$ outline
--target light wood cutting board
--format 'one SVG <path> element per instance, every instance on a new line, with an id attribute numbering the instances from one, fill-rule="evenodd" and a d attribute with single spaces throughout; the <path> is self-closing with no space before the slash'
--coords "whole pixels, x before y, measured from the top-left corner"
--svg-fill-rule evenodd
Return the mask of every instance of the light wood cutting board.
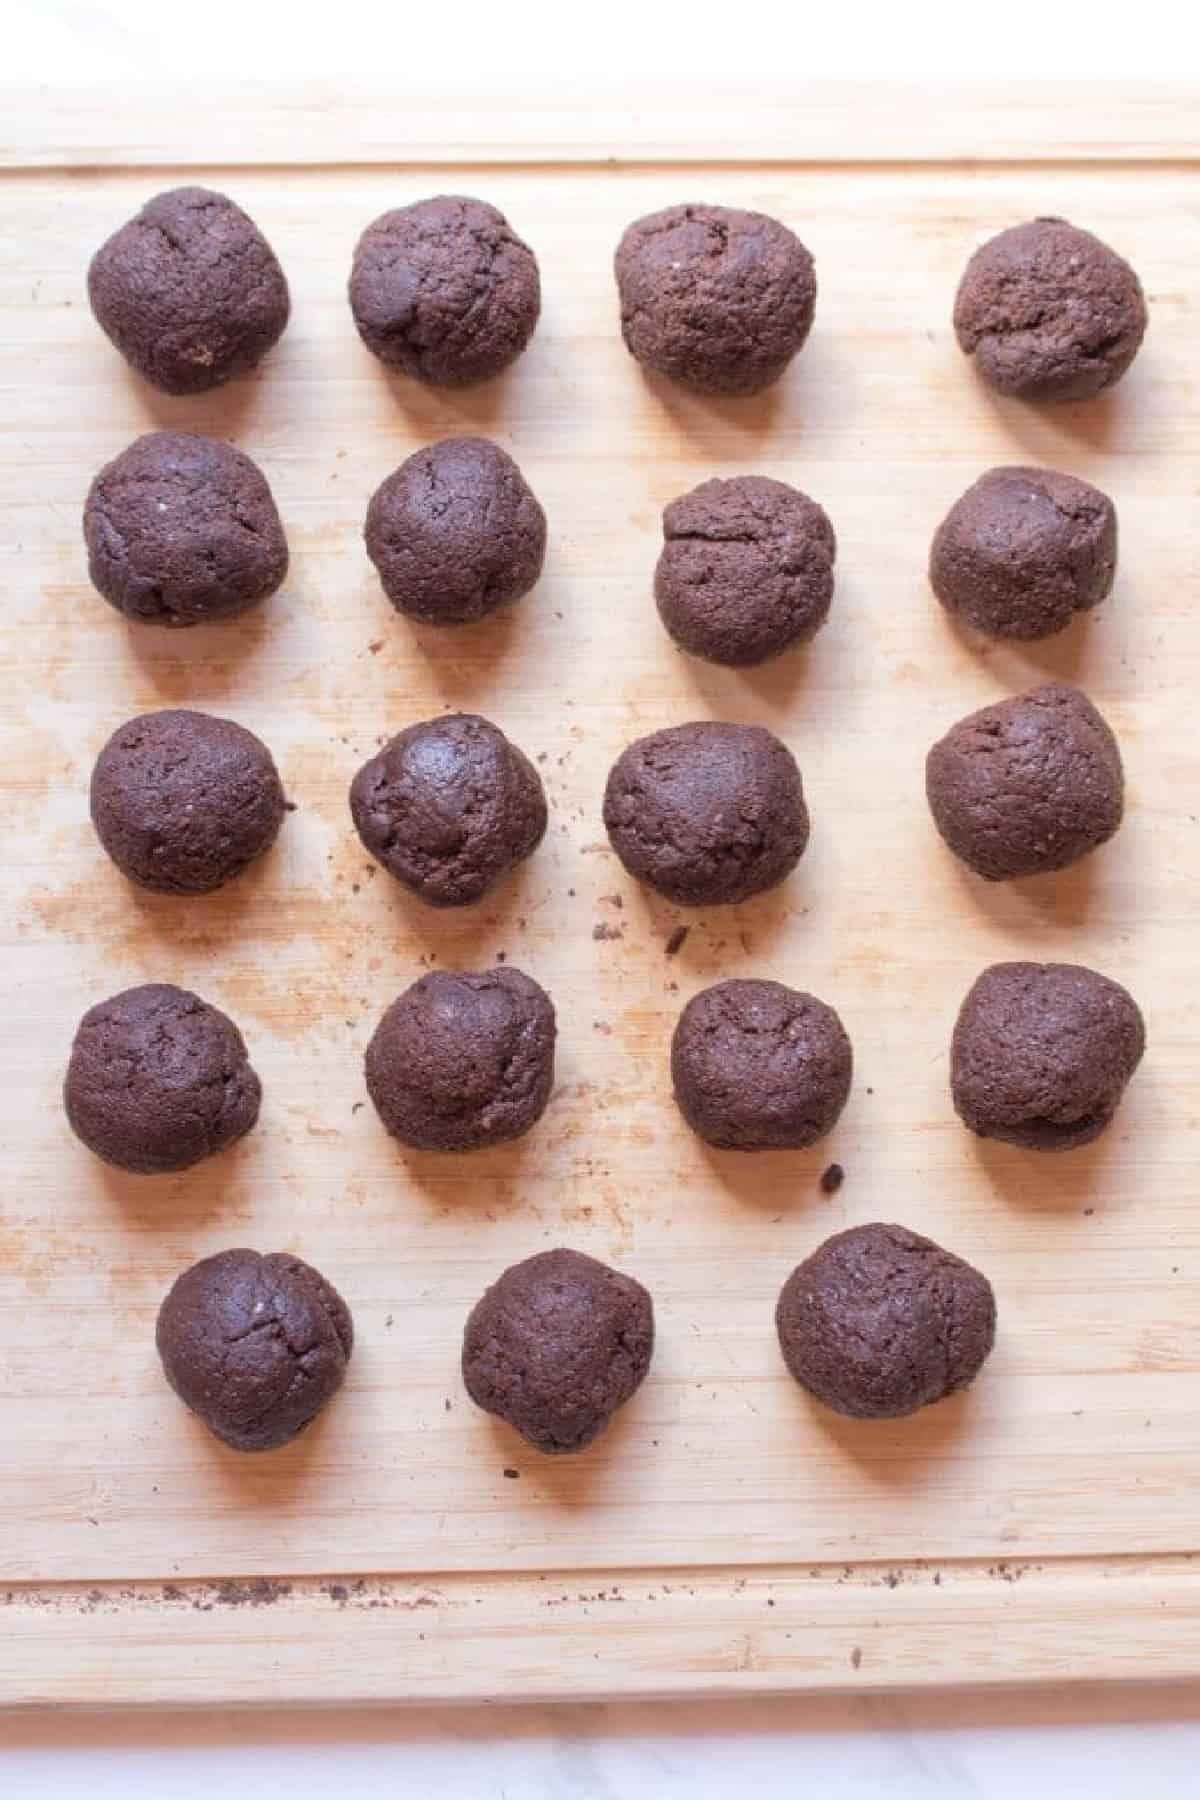
<path id="1" fill-rule="evenodd" d="M 1200 192 L 1194 92 L 1029 89 L 1019 94 L 840 90 L 433 103 L 384 94 L 10 94 L 3 108 L 0 756 L 3 773 L 0 1289 L 0 1703 L 498 1698 L 1200 1674 L 1200 1307 L 1197 694 L 1200 689 Z M 928 1232 L 989 1272 L 1000 1303 L 998 1348 L 974 1391 L 900 1424 L 853 1424 L 813 1408 L 782 1371 L 771 1318 L 781 1280 L 831 1230 L 882 1217 Z M 153 425 L 227 435 L 265 467 L 294 555 L 285 589 L 240 624 L 173 635 L 130 630 L 88 587 L 80 534 L 82 497 L 97 466 Z M 792 223 L 815 254 L 821 291 L 811 342 L 778 388 L 757 402 L 701 403 L 642 377 L 619 341 L 610 256 L 630 218 L 683 197 L 761 208 Z M 598 813 L 606 768 L 627 740 L 657 726 L 709 715 L 768 724 L 794 747 L 810 793 L 813 843 L 793 880 L 749 905 L 685 915 L 637 889 L 609 852 Z M 265 229 L 292 283 L 293 323 L 255 378 L 195 400 L 165 400 L 129 375 L 86 309 L 90 252 L 153 191 L 188 178 L 229 190 Z M 234 1243 L 294 1250 L 325 1269 L 354 1307 L 359 1341 L 346 1390 L 304 1440 L 272 1457 L 241 1458 L 217 1445 L 166 1390 L 153 1351 L 154 1312 L 171 1278 L 194 1257 Z M 940 847 L 922 798 L 925 749 L 963 711 L 1052 675 L 1081 682 L 1118 730 L 1130 780 L 1127 824 L 1109 848 L 1058 879 L 991 888 L 967 876 Z M 959 1000 L 983 964 L 1018 956 L 1084 960 L 1129 984 L 1148 1016 L 1149 1054 L 1113 1129 L 1092 1149 L 1051 1160 L 972 1140 L 947 1096 L 947 1041 Z M 562 1028 L 558 1090 L 541 1128 L 521 1145 L 463 1161 L 402 1154 L 364 1104 L 360 1056 L 380 1011 L 425 966 L 483 967 L 502 954 L 551 989 Z M 566 1242 L 634 1271 L 655 1293 L 660 1341 L 650 1378 L 607 1435 L 579 1459 L 544 1461 L 466 1402 L 456 1364 L 465 1312 L 505 1263 Z M 96 998 L 147 978 L 193 985 L 239 1019 L 266 1087 L 261 1125 L 237 1151 L 178 1178 L 126 1179 L 94 1161 L 65 1129 L 58 1090 L 74 1024 Z M 532 348 L 507 378 L 447 397 L 387 378 L 356 339 L 343 294 L 356 234 L 384 208 L 447 189 L 498 203 L 540 256 L 546 309 Z M 112 727 L 137 710 L 182 703 L 235 716 L 271 744 L 296 807 L 271 858 L 223 895 L 183 902 L 133 893 L 101 854 L 86 816 L 90 762 Z M 345 805 L 350 775 L 384 735 L 448 705 L 485 711 L 541 763 L 553 814 L 544 848 L 489 903 L 451 916 L 409 902 L 361 853 Z M 811 649 L 752 675 L 714 670 L 672 650 L 649 598 L 663 503 L 710 473 L 784 477 L 827 506 L 841 545 L 834 613 Z M 948 314 L 963 261 L 987 234 L 1048 211 L 1090 226 L 1133 260 L 1150 296 L 1151 332 L 1130 377 L 1099 402 L 1041 412 L 993 400 L 954 346 Z M 416 445 L 459 431 L 489 433 L 516 455 L 550 516 L 550 552 L 540 587 L 511 614 L 459 635 L 411 629 L 386 606 L 359 539 L 370 491 Z M 984 648 L 950 629 L 924 579 L 928 538 L 950 502 L 984 467 L 1007 460 L 1051 464 L 1101 484 L 1118 503 L 1123 555 L 1113 600 L 1047 646 Z M 680 1005 L 719 976 L 780 977 L 836 1004 L 855 1042 L 856 1088 L 837 1132 L 810 1153 L 747 1158 L 705 1152 L 671 1104 L 666 1048 Z M 831 1200 L 817 1180 L 835 1157 L 848 1177 Z"/>

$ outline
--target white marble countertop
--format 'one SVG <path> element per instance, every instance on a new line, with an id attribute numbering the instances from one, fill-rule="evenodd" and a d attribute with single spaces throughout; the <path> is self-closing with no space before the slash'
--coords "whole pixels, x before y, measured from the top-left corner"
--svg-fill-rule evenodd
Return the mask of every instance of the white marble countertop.
<path id="1" fill-rule="evenodd" d="M 177 1800 L 248 1786 L 302 1800 L 385 1794 L 471 1800 L 721 1800 L 738 1791 L 769 1800 L 811 1791 L 840 1800 L 886 1792 L 897 1800 L 954 1800 L 960 1796 L 1111 1800 L 1192 1793 L 1200 1750 L 1200 1687 L 1008 1694 L 587 1706 L 389 1712 L 145 1714 L 0 1718 L 0 1792 L 20 1800 L 140 1795 Z M 670 73 L 680 78 L 754 77 L 767 43 L 776 75 L 791 61 L 803 76 L 1194 76 L 1200 29 L 1164 0 L 1146 0 L 1118 32 L 1100 11 L 1045 7 L 1043 0 L 1007 0 L 1000 23 L 967 17 L 949 0 L 842 8 L 835 19 L 755 0 L 731 9 L 698 0 L 686 11 L 613 0 L 585 20 L 582 9 L 536 0 L 491 7 L 467 0 L 454 10 L 455 57 L 471 45 L 469 76 Z M 291 77 L 395 68 L 398 80 L 445 79 L 446 15 L 384 0 L 347 0 L 321 8 L 302 0 L 206 0 L 196 12 L 156 0 L 6 0 L 3 78 L 10 81 L 87 81 L 174 73 L 232 75 Z"/>

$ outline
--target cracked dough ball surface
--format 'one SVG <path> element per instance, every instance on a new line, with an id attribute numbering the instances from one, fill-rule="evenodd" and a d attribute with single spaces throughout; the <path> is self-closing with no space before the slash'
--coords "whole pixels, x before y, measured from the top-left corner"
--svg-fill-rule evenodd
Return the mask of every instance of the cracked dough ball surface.
<path id="1" fill-rule="evenodd" d="M 663 514 L 664 547 L 657 564 L 654 587 L 658 611 L 669 634 L 684 651 L 719 665 L 742 666 L 758 665 L 811 638 L 827 618 L 833 593 L 836 546 L 833 528 L 823 509 L 800 491 L 770 478 L 748 476 L 709 480 L 669 504 Z"/>
<path id="2" fill-rule="evenodd" d="M 363 343 L 385 364 L 432 386 L 465 387 L 499 374 L 519 356 L 531 338 L 540 313 L 540 279 L 536 257 L 495 207 L 467 196 L 438 196 L 383 214 L 364 231 L 354 254 L 349 290 L 351 310 Z"/>
<path id="3" fill-rule="evenodd" d="M 539 579 L 546 550 L 546 516 L 513 459 L 494 443 L 477 437 L 441 440 L 416 452 L 382 483 L 370 500 L 364 532 L 366 547 L 389 600 L 398 611 L 427 624 L 448 625 L 471 623 L 527 593 Z"/>
<path id="4" fill-rule="evenodd" d="M 71 1128 L 86 1146 L 110 1165 L 135 1173 L 149 1174 L 180 1171 L 229 1147 L 252 1128 L 258 1116 L 262 1090 L 238 1028 L 228 1016 L 190 991 L 162 983 L 126 989 L 88 1010 L 75 1035 L 64 1086 L 64 1105 Z"/>
<path id="5" fill-rule="evenodd" d="M 541 1118 L 553 1089 L 556 1024 L 554 1006 L 545 991 L 521 970 L 505 965 L 482 973 L 434 971 L 420 978 L 387 1009 L 372 1038 L 365 1057 L 366 1086 L 384 1126 L 395 1138 L 415 1149 L 463 1153 L 523 1137 Z"/>
<path id="6" fill-rule="evenodd" d="M 89 298 L 96 320 L 131 366 L 156 387 L 173 395 L 190 395 L 210 389 L 255 366 L 281 335 L 289 318 L 290 300 L 284 273 L 265 238 L 247 214 L 225 195 L 199 187 L 181 187 L 156 195 L 94 254 L 88 273 Z"/>
<path id="7" fill-rule="evenodd" d="M 173 1390 L 218 1438 L 239 1451 L 266 1451 L 287 1444 L 307 1427 L 342 1385 L 354 1343 L 350 1310 L 332 1285 L 314 1268 L 292 1255 L 231 1249 L 199 1261 L 179 1276 L 161 1305 L 155 1339 L 166 1377 Z"/>
<path id="8" fill-rule="evenodd" d="M 780 222 L 762 213 L 686 203 L 635 220 L 624 232 L 614 257 L 622 333 L 627 347 L 637 361 L 680 384 L 705 395 L 751 396 L 776 381 L 807 339 L 815 311 L 816 281 L 812 256 L 798 238 Z"/>

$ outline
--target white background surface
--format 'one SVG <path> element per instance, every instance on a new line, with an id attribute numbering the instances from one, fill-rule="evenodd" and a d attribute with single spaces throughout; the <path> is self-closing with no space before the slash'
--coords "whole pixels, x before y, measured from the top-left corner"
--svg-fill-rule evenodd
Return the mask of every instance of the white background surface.
<path id="1" fill-rule="evenodd" d="M 888 1794 L 890 1800 L 953 1800 L 965 1796 L 1108 1800 L 1193 1794 L 1200 1760 L 1200 1690 L 1163 1688 L 1013 1695 L 692 1704 L 312 1714 L 279 1713 L 0 1719 L 0 1794 L 30 1800 L 75 1796 L 184 1800 L 228 1789 L 347 1800 L 376 1795 L 468 1800 L 721 1800 L 740 1792 L 764 1800 L 814 1793 L 827 1800 Z M 319 6 L 300 0 L 5 0 L 3 79 L 78 82 L 190 74 L 202 107 L 204 76 L 284 77 L 393 71 L 398 86 L 528 77 L 673 75 L 694 85 L 701 105 L 705 78 L 794 73 L 798 76 L 1198 77 L 1198 35 L 1184 8 L 1150 0 L 1131 12 L 1096 0 L 1084 9 L 1010 0 L 1001 11 L 941 2 L 815 9 L 751 0 L 679 7 L 611 0 L 594 10 L 553 0 L 471 0 L 425 8 L 400 0 L 339 0 Z"/>

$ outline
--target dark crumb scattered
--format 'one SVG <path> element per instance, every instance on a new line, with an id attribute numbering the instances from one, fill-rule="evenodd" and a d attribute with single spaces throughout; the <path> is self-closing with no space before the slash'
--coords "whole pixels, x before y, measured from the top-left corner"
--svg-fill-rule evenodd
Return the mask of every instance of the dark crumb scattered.
<path id="1" fill-rule="evenodd" d="M 444 1409 L 448 1414 L 452 1409 L 452 1403 L 449 1398 L 445 1398 L 444 1403 Z"/>
<path id="2" fill-rule="evenodd" d="M 672 958 L 681 950 L 690 933 L 690 926 L 679 925 L 674 928 L 667 939 L 664 948 L 665 955 Z"/>
<path id="3" fill-rule="evenodd" d="M 297 810 L 297 803 L 289 800 L 284 800 L 284 807 L 286 812 L 293 812 Z"/>
<path id="4" fill-rule="evenodd" d="M 862 1652 L 860 1647 L 856 1646 L 852 1650 L 850 1656 L 850 1662 L 853 1669 L 858 1670 L 861 1665 L 862 1659 Z"/>
<path id="5" fill-rule="evenodd" d="M 506 961 L 507 953 L 503 950 L 498 950 L 495 954 L 495 960 L 500 963 L 504 963 Z"/>
<path id="6" fill-rule="evenodd" d="M 383 647 L 383 639 L 377 639 L 369 642 L 368 646 L 369 652 L 373 655 L 378 654 Z"/>
<path id="7" fill-rule="evenodd" d="M 934 1572 L 932 1579 L 935 1586 L 941 1586 L 941 1576 L 940 1572 Z"/>
<path id="8" fill-rule="evenodd" d="M 619 910 L 623 910 L 623 897 L 619 892 L 600 896 L 600 903 L 610 905 Z"/>
<path id="9" fill-rule="evenodd" d="M 324 1590 L 331 1601 L 337 1604 L 344 1604 L 348 1598 L 348 1588 L 342 1583 L 329 1583 Z"/>
<path id="10" fill-rule="evenodd" d="M 357 881 L 352 884 L 352 893 L 356 895 L 361 891 L 361 886 Z"/>
<path id="11" fill-rule="evenodd" d="M 841 1165 L 835 1162 L 826 1168 L 820 1178 L 819 1185 L 822 1191 L 827 1195 L 831 1195 L 837 1192 L 843 1184 L 845 1177 L 845 1171 Z"/>
<path id="12" fill-rule="evenodd" d="M 176 1584 L 170 1583 L 162 1585 L 162 1596 L 164 1600 L 172 1602 L 179 1602 L 187 1599 L 184 1590 Z"/>
<path id="13" fill-rule="evenodd" d="M 766 1603 L 768 1607 L 774 1607 L 776 1601 L 772 1598 L 768 1597 Z"/>
<path id="14" fill-rule="evenodd" d="M 86 1521 L 93 1526 L 98 1526 L 98 1521 L 96 1518 L 88 1516 Z"/>
<path id="15" fill-rule="evenodd" d="M 867 1095 L 873 1095 L 875 1090 L 871 1087 L 867 1087 L 865 1091 L 866 1091 Z"/>
<path id="16" fill-rule="evenodd" d="M 595 924 L 591 935 L 595 941 L 611 941 L 623 938 L 623 927 L 604 921 L 600 921 Z"/>
<path id="17" fill-rule="evenodd" d="M 1095 1206 L 1090 1206 L 1083 1209 L 1083 1216 L 1093 1216 L 1095 1211 Z"/>
<path id="18" fill-rule="evenodd" d="M 603 1020 L 595 1020 L 593 1023 L 593 1029 L 599 1033 L 606 1036 L 611 1035 L 612 1031 L 611 1025 Z"/>
<path id="19" fill-rule="evenodd" d="M 520 1471 L 514 1468 L 506 1467 L 502 1471 L 504 1478 L 511 1480 L 515 1480 L 520 1478 Z"/>
<path id="20" fill-rule="evenodd" d="M 365 1104 L 366 1103 L 360 1100 L 352 1105 L 352 1115 L 355 1114 L 362 1109 Z"/>
<path id="21" fill-rule="evenodd" d="M 259 1606 L 272 1605 L 292 1592 L 290 1582 L 272 1580 L 268 1578 L 255 1578 L 244 1580 L 227 1579 L 216 1583 L 213 1590 L 216 1601 L 225 1606 Z"/>
<path id="22" fill-rule="evenodd" d="M 536 761 L 540 764 L 544 764 L 547 760 L 548 753 L 545 751 L 537 753 Z"/>
<path id="23" fill-rule="evenodd" d="M 568 897 L 576 898 L 576 891 L 573 887 L 569 887 L 567 891 Z"/>
<path id="24" fill-rule="evenodd" d="M 898 1571 L 892 1570 L 886 1572 L 883 1578 L 884 1583 L 889 1589 L 893 1591 L 901 1584 L 902 1576 Z"/>
<path id="25" fill-rule="evenodd" d="M 389 1313 L 386 1318 L 384 1324 L 386 1329 L 391 1329 L 393 1324 L 393 1315 Z"/>

